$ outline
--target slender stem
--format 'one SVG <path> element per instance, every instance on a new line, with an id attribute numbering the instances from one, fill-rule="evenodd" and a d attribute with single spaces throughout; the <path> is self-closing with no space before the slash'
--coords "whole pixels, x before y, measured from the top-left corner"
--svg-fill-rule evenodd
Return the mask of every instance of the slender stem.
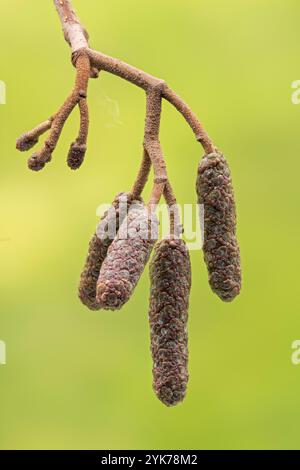
<path id="1" fill-rule="evenodd" d="M 165 184 L 168 180 L 165 161 L 163 155 L 162 149 L 159 140 L 159 135 L 161 116 L 162 95 L 161 92 L 161 84 L 153 87 L 147 91 L 145 130 L 144 144 L 144 148 L 148 155 L 152 163 L 154 172 L 154 184 L 149 203 L 148 205 L 151 210 L 155 210 L 156 205 L 158 204 L 163 193 Z"/>
<path id="2" fill-rule="evenodd" d="M 154 212 L 159 202 L 164 191 L 165 183 L 155 183 L 153 186 L 148 204 L 148 205 L 150 212 Z"/>
<path id="3" fill-rule="evenodd" d="M 133 197 L 133 199 L 135 199 L 139 197 L 143 191 L 148 179 L 151 167 L 151 160 L 146 150 L 144 149 L 142 161 L 136 179 L 132 188 L 131 193 Z"/>
<path id="4" fill-rule="evenodd" d="M 179 237 L 182 233 L 182 227 L 180 223 L 180 217 L 176 198 L 175 194 L 171 185 L 169 181 L 165 184 L 164 191 L 164 197 L 169 209 L 170 229 L 170 235 L 172 236 Z"/>
<path id="5" fill-rule="evenodd" d="M 53 151 L 56 146 L 64 125 L 67 119 L 74 108 L 81 98 L 86 98 L 90 70 L 90 66 L 88 57 L 82 54 L 78 58 L 76 65 L 77 71 L 75 86 L 74 90 L 65 102 L 55 117 L 51 130 L 49 138 L 46 142 L 46 145 Z"/>
<path id="6" fill-rule="evenodd" d="M 16 148 L 20 151 L 26 151 L 28 150 L 38 143 L 38 141 L 39 137 L 49 130 L 51 128 L 54 118 L 54 116 L 48 119 L 48 120 L 41 123 L 34 128 L 24 134 L 18 138 L 16 145 Z"/>
<path id="7" fill-rule="evenodd" d="M 158 87 L 154 87 L 149 91 L 147 92 L 145 129 L 144 146 L 151 160 L 154 171 L 155 183 L 165 183 L 167 180 L 166 166 L 159 140 L 159 134 L 161 118 L 161 110 L 162 102 L 161 89 Z"/>
<path id="8" fill-rule="evenodd" d="M 89 126 L 89 112 L 88 108 L 87 101 L 85 98 L 81 98 L 79 102 L 80 118 L 80 128 L 78 136 L 76 140 L 78 144 L 83 145 L 87 143 L 88 132 Z"/>
<path id="9" fill-rule="evenodd" d="M 80 111 L 80 131 L 75 143 L 71 145 L 68 160 L 69 166 L 74 169 L 78 168 L 82 162 L 85 154 L 89 120 L 86 98 L 89 78 L 97 78 L 101 70 L 114 74 L 141 88 L 146 92 L 147 102 L 143 158 L 136 181 L 132 189 L 133 196 L 139 196 L 145 187 L 152 164 L 154 171 L 154 186 L 150 198 L 149 207 L 155 208 L 163 194 L 169 206 L 176 205 L 176 199 L 167 176 L 166 167 L 159 139 L 159 131 L 161 116 L 161 107 L 163 98 L 172 104 L 185 119 L 193 131 L 197 139 L 203 147 L 206 153 L 212 153 L 215 149 L 214 144 L 190 107 L 162 80 L 124 62 L 89 48 L 87 32 L 80 22 L 73 8 L 70 0 L 53 0 L 61 22 L 65 38 L 72 50 L 72 61 L 77 70 L 76 81 L 74 89 L 69 97 L 54 116 L 19 138 L 17 142 L 17 148 L 22 151 L 27 150 L 36 144 L 40 135 L 50 129 L 50 134 L 42 150 L 34 154 L 28 161 L 29 167 L 34 170 L 40 170 L 51 159 L 52 153 L 56 146 L 65 123 L 73 109 L 78 103 Z M 175 217 L 170 211 L 171 232 L 177 232 Z"/>
<path id="10" fill-rule="evenodd" d="M 147 91 L 153 87 L 158 85 L 162 85 L 162 97 L 172 104 L 182 115 L 193 131 L 197 140 L 201 143 L 206 153 L 212 153 L 215 148 L 210 138 L 195 114 L 189 106 L 185 103 L 183 99 L 179 96 L 162 80 L 140 70 L 118 59 L 116 59 L 94 50 L 88 48 L 87 52 L 90 58 L 92 65 L 102 70 L 118 76 Z"/>
<path id="11" fill-rule="evenodd" d="M 184 102 L 182 98 L 175 93 L 169 86 L 165 85 L 163 92 L 163 97 L 168 101 L 180 112 L 195 134 L 196 140 L 200 142 L 204 149 L 207 154 L 215 152 L 215 147 L 212 141 L 202 125 L 199 121 L 197 117 L 190 107 Z"/>
<path id="12" fill-rule="evenodd" d="M 69 44 L 73 53 L 80 49 L 88 47 L 88 35 L 86 31 L 82 26 L 69 0 L 54 0 L 54 3 L 61 21 L 65 39 Z"/>
<path id="13" fill-rule="evenodd" d="M 29 168 L 35 171 L 40 171 L 51 158 L 52 154 L 57 145 L 60 136 L 65 123 L 75 106 L 79 103 L 81 99 L 85 99 L 87 95 L 87 90 L 90 71 L 90 65 L 88 56 L 82 53 L 78 57 L 76 63 L 77 75 L 74 89 L 54 117 L 53 122 L 51 122 L 51 127 L 50 134 L 42 149 L 29 158 L 28 163 Z"/>

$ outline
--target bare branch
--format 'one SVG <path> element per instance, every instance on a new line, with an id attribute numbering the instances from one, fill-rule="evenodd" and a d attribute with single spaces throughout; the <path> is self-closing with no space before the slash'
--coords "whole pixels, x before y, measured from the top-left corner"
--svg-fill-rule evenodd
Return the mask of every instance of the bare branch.
<path id="1" fill-rule="evenodd" d="M 183 229 L 180 220 L 179 212 L 176 197 L 172 187 L 170 183 L 170 181 L 168 181 L 165 186 L 164 189 L 164 196 L 165 200 L 168 205 L 169 209 L 170 229 L 170 235 L 173 236 L 177 237 L 177 238 L 181 236 Z"/>
<path id="2" fill-rule="evenodd" d="M 44 168 L 45 164 L 51 160 L 52 154 L 56 147 L 64 125 L 67 119 L 76 105 L 79 104 L 81 111 L 81 128 L 79 136 L 80 141 L 79 144 L 85 144 L 85 140 L 87 136 L 88 116 L 86 105 L 81 103 L 82 99 L 86 103 L 88 83 L 90 74 L 90 64 L 88 56 L 84 53 L 80 53 L 77 57 L 76 64 L 77 75 L 74 89 L 70 95 L 55 115 L 46 122 L 41 124 L 29 132 L 20 137 L 17 141 L 17 149 L 22 150 L 27 150 L 34 146 L 38 141 L 38 136 L 50 129 L 50 134 L 42 149 L 34 154 L 28 159 L 28 165 L 31 170 L 38 171 Z"/>
<path id="3" fill-rule="evenodd" d="M 72 50 L 72 61 L 77 70 L 75 88 L 56 115 L 19 138 L 17 142 L 17 148 L 22 151 L 27 150 L 36 144 L 40 135 L 50 129 L 50 134 L 42 150 L 34 154 L 29 160 L 29 167 L 34 170 L 40 170 L 49 161 L 60 137 L 64 124 L 77 103 L 80 110 L 80 130 L 76 141 L 71 144 L 68 157 L 68 165 L 73 169 L 79 168 L 83 161 L 86 149 L 89 119 L 86 98 L 89 77 L 97 78 L 101 70 L 111 73 L 124 79 L 141 88 L 146 92 L 147 100 L 147 107 L 143 158 L 137 178 L 132 189 L 132 194 L 140 196 L 147 181 L 152 163 L 154 170 L 154 185 L 149 204 L 154 207 L 159 201 L 163 193 L 169 206 L 171 206 L 171 200 L 176 200 L 167 176 L 166 166 L 159 140 L 159 131 L 161 115 L 161 103 L 163 98 L 170 102 L 183 116 L 193 131 L 197 139 L 202 145 L 206 153 L 211 153 L 216 149 L 205 130 L 190 107 L 162 80 L 122 61 L 89 48 L 87 32 L 80 22 L 73 8 L 70 0 L 53 0 L 61 22 L 65 38 Z"/>
<path id="4" fill-rule="evenodd" d="M 136 199 L 141 195 L 148 180 L 149 175 L 151 167 L 151 160 L 146 150 L 144 149 L 142 161 L 140 166 L 139 171 L 134 184 L 132 188 L 131 193 L 133 197 L 133 199 Z"/>
<path id="5" fill-rule="evenodd" d="M 90 58 L 93 69 L 92 73 L 96 73 L 95 70 L 103 70 L 120 77 L 146 90 L 162 82 L 162 80 L 147 73 L 122 61 L 93 50 L 89 48 L 87 52 Z M 69 0 L 54 0 L 55 5 L 61 21 L 65 37 L 71 48 L 73 53 L 81 49 L 88 49 L 88 35 L 86 31 L 82 26 Z M 162 96 L 174 106 L 183 116 L 193 131 L 197 139 L 202 145 L 206 153 L 214 152 L 215 148 L 210 138 L 192 110 L 166 83 L 162 91 Z"/>
<path id="6" fill-rule="evenodd" d="M 37 144 L 38 142 L 39 137 L 42 135 L 51 128 L 53 121 L 54 117 L 50 117 L 47 121 L 43 122 L 31 130 L 24 134 L 17 140 L 16 147 L 19 151 L 27 151 Z"/>
<path id="7" fill-rule="evenodd" d="M 195 134 L 196 140 L 201 143 L 206 153 L 214 152 L 215 147 L 210 138 L 195 114 L 187 104 L 166 84 L 162 80 L 140 70 L 118 59 L 114 58 L 88 48 L 87 54 L 89 55 L 92 66 L 120 77 L 145 90 L 148 90 L 158 85 L 164 84 L 162 88 L 162 97 L 171 103 L 183 116 Z"/>
<path id="8" fill-rule="evenodd" d="M 86 98 L 81 98 L 78 104 L 80 112 L 80 128 L 78 136 L 75 142 L 71 144 L 67 160 L 69 167 L 74 170 L 78 169 L 82 164 L 84 160 L 85 155 L 87 148 L 87 141 L 89 125 L 89 112 Z"/>
<path id="9" fill-rule="evenodd" d="M 64 36 L 71 48 L 73 53 L 79 50 L 84 48 L 88 48 L 88 35 L 86 30 L 82 26 L 73 9 L 70 0 L 54 0 L 54 3 L 61 21 Z"/>

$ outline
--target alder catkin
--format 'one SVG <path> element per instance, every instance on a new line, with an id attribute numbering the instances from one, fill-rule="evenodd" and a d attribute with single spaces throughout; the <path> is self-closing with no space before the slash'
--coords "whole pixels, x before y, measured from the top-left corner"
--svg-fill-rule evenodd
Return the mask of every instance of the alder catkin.
<path id="1" fill-rule="evenodd" d="M 130 193 L 120 193 L 115 198 L 111 206 L 102 217 L 96 231 L 89 244 L 88 254 L 83 271 L 82 272 L 79 287 L 79 297 L 83 303 L 91 310 L 97 310 L 101 308 L 96 299 L 96 290 L 97 282 L 102 264 L 107 254 L 108 249 L 127 214 L 129 206 L 133 203 L 133 199 Z"/>
<path id="2" fill-rule="evenodd" d="M 101 308 L 112 310 L 120 309 L 129 299 L 135 288 L 149 258 L 154 244 L 157 238 L 158 221 L 154 213 L 149 213 L 147 208 L 140 202 L 134 204 L 130 207 L 128 215 L 125 219 L 114 241 L 110 246 L 106 257 L 101 268 L 97 286 L 97 300 Z"/>
<path id="3" fill-rule="evenodd" d="M 223 301 L 231 301 L 239 294 L 241 287 L 241 279 L 240 256 L 239 248 L 236 237 L 236 212 L 233 189 L 231 179 L 230 171 L 226 160 L 221 153 L 216 152 L 204 156 L 198 167 L 198 174 L 196 186 L 198 197 L 198 202 L 201 206 L 203 216 L 204 234 L 204 242 L 203 247 L 204 259 L 208 269 L 209 277 L 209 282 L 212 289 Z"/>
<path id="4" fill-rule="evenodd" d="M 156 245 L 154 254 L 150 266 L 150 275 L 151 285 L 149 315 L 151 342 L 151 349 L 153 361 L 153 388 L 158 398 L 167 406 L 174 406 L 185 398 L 188 379 L 188 339 L 187 328 L 189 297 L 191 285 L 191 270 L 189 253 L 184 241 L 180 239 L 164 239 Z"/>

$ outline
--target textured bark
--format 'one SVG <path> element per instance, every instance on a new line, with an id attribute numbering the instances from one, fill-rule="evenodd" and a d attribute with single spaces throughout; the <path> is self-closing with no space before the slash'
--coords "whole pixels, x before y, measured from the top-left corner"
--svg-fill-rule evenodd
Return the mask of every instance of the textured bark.
<path id="1" fill-rule="evenodd" d="M 104 261 L 101 268 L 97 288 L 97 300 L 101 308 L 112 310 L 120 309 L 129 299 L 133 292 L 149 258 L 154 244 L 157 238 L 158 221 L 155 214 L 150 214 L 142 203 L 138 203 L 131 206 L 127 217 L 124 221 L 115 239 L 108 249 L 107 256 Z"/>
<path id="2" fill-rule="evenodd" d="M 37 144 L 40 136 L 50 129 L 51 129 L 52 123 L 54 118 L 52 117 L 46 121 L 40 124 L 30 131 L 24 134 L 17 140 L 16 147 L 18 150 L 23 152 L 29 150 Z"/>
<path id="3" fill-rule="evenodd" d="M 204 243 L 203 247 L 204 255 L 204 259 L 208 269 L 210 286 L 215 293 L 224 301 L 231 301 L 239 294 L 241 287 L 240 253 L 236 237 L 236 210 L 230 172 L 227 162 L 223 155 L 219 153 L 213 153 L 204 156 L 199 165 L 196 187 L 198 196 L 198 203 L 203 205 L 204 213 Z"/>
<path id="4" fill-rule="evenodd" d="M 151 286 L 149 316 L 151 336 L 151 349 L 153 361 L 153 388 L 158 398 L 167 406 L 173 406 L 184 400 L 188 379 L 188 341 L 187 328 L 189 297 L 191 284 L 191 271 L 189 254 L 185 242 L 180 239 L 164 239 L 155 246 L 155 252 L 150 267 Z"/>
<path id="5" fill-rule="evenodd" d="M 86 101 L 88 87 L 88 83 L 91 69 L 89 60 L 86 54 L 82 53 L 78 53 L 75 65 L 77 70 L 75 86 L 73 91 L 55 115 L 47 121 L 37 126 L 29 132 L 22 135 L 17 141 L 17 149 L 24 151 L 29 149 L 35 145 L 38 141 L 39 136 L 43 134 L 46 130 L 50 129 L 50 133 L 42 149 L 34 153 L 28 160 L 28 167 L 34 171 L 39 171 L 45 167 L 46 163 L 50 162 L 52 158 L 52 154 L 56 147 L 66 121 L 76 105 L 79 105 L 81 116 L 81 128 L 76 142 L 83 145 L 86 143 L 88 123 L 88 113 Z"/>
<path id="6" fill-rule="evenodd" d="M 113 58 L 95 50 L 89 49 L 88 42 L 88 34 L 85 28 L 81 24 L 73 8 L 70 0 L 54 0 L 55 5 L 61 22 L 65 38 L 70 46 L 73 53 L 83 50 L 87 51 L 93 67 L 91 71 L 97 75 L 96 70 L 101 70 L 106 71 L 122 78 L 145 90 L 149 90 L 164 82 L 160 79 L 149 74 L 118 59 Z M 210 138 L 195 114 L 189 106 L 166 84 L 164 84 L 162 96 L 174 106 L 177 110 L 185 119 L 193 131 L 197 139 L 202 145 L 206 152 L 213 152 L 214 146 Z"/>
<path id="7" fill-rule="evenodd" d="M 62 27 L 64 34 L 66 40 L 70 46 L 73 52 L 88 47 L 88 35 L 86 30 L 82 26 L 75 13 L 69 0 L 54 0 L 54 3 L 61 21 Z"/>
<path id="8" fill-rule="evenodd" d="M 99 310 L 101 307 L 96 300 L 96 290 L 97 282 L 102 264 L 107 254 L 108 249 L 113 241 L 115 235 L 113 231 L 118 231 L 120 226 L 127 214 L 129 206 L 133 203 L 132 196 L 128 193 L 119 193 L 116 197 L 112 204 L 111 208 L 104 214 L 99 224 L 96 232 L 93 236 L 89 244 L 88 254 L 81 277 L 79 287 L 79 297 L 83 303 L 91 310 Z M 122 203 L 121 210 L 120 209 L 120 204 Z M 112 233 L 108 233 L 110 229 Z M 117 215 L 115 220 L 115 214 Z"/>
<path id="9" fill-rule="evenodd" d="M 124 79 L 145 90 L 151 89 L 153 87 L 160 86 L 163 81 L 140 70 L 118 59 L 106 55 L 100 52 L 90 49 L 86 49 L 91 62 L 91 65 L 104 71 L 111 73 Z M 177 94 L 165 83 L 162 89 L 162 97 L 173 105 L 184 118 L 194 133 L 196 138 L 201 144 L 206 152 L 210 152 L 214 151 L 214 144 L 195 114 L 189 106 L 185 103 L 181 97 Z"/>

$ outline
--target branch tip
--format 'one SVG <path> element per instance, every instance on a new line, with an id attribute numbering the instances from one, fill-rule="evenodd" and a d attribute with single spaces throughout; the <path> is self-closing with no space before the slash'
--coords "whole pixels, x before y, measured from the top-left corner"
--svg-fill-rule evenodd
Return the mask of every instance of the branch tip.
<path id="1" fill-rule="evenodd" d="M 73 170 L 75 170 L 79 168 L 82 164 L 84 160 L 85 155 L 87 148 L 85 144 L 78 144 L 77 142 L 73 142 L 70 147 L 67 160 L 68 166 Z"/>

